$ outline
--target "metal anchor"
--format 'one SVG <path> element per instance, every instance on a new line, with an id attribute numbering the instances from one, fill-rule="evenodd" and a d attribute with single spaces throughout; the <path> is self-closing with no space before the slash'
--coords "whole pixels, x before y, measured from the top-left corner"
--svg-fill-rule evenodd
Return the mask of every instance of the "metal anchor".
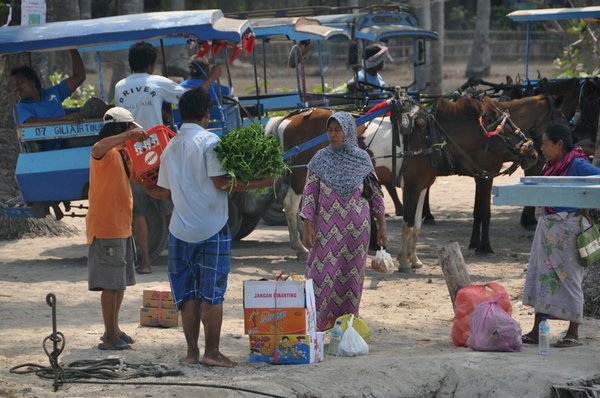
<path id="1" fill-rule="evenodd" d="M 55 393 L 58 390 L 59 386 L 63 384 L 64 380 L 64 371 L 59 364 L 58 358 L 64 349 L 65 343 L 64 335 L 60 332 L 57 331 L 56 322 L 56 296 L 52 293 L 48 293 L 46 297 L 46 302 L 52 309 L 52 334 L 44 339 L 43 345 L 44 350 L 50 361 L 50 364 L 54 371 L 54 382 L 53 384 Z M 46 345 L 49 340 L 53 342 L 53 351 L 49 352 Z"/>

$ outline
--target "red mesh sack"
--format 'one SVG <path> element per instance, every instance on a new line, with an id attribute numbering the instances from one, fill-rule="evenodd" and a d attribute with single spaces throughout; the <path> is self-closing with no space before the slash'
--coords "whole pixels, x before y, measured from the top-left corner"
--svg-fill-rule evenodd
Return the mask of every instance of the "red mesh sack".
<path id="1" fill-rule="evenodd" d="M 452 340 L 455 346 L 467 347 L 467 340 L 470 334 L 471 315 L 476 306 L 483 302 L 498 299 L 498 303 L 510 316 L 512 313 L 512 307 L 507 292 L 503 286 L 498 283 L 492 282 L 485 285 L 469 285 L 459 290 L 456 297 L 455 315 L 451 334 Z"/>

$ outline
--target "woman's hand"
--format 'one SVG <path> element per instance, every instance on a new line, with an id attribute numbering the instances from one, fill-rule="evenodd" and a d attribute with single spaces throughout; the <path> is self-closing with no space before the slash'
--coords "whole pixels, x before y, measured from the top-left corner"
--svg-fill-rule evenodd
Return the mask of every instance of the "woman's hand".
<path id="1" fill-rule="evenodd" d="M 306 248 L 310 250 L 314 247 L 315 241 L 315 234 L 313 225 L 313 221 L 309 220 L 304 220 L 304 227 L 303 242 L 302 242 Z"/>
<path id="2" fill-rule="evenodd" d="M 385 247 L 387 244 L 388 237 L 387 236 L 387 228 L 385 220 L 385 216 L 382 215 L 377 217 L 378 223 L 377 242 L 380 247 Z"/>

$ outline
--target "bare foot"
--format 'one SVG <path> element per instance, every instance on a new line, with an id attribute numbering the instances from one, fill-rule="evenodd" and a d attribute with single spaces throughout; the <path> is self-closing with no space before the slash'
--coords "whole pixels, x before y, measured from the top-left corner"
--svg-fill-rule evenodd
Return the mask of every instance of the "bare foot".
<path id="1" fill-rule="evenodd" d="M 206 354 L 203 356 L 202 363 L 205 365 L 209 366 L 226 367 L 231 368 L 237 366 L 237 363 L 231 360 L 221 353 L 217 351 L 216 355 L 210 355 Z"/>
<path id="2" fill-rule="evenodd" d="M 199 363 L 199 351 L 198 349 L 190 351 L 189 349 L 186 357 L 180 359 L 180 363 L 190 365 L 194 365 Z"/>

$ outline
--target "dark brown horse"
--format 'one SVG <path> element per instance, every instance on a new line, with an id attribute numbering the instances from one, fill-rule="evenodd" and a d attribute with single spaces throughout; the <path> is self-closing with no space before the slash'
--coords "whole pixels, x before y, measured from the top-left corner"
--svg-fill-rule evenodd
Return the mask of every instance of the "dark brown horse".
<path id="1" fill-rule="evenodd" d="M 439 99 L 432 115 L 424 111 L 417 116 L 407 149 L 411 155 L 404 158 L 403 181 L 404 222 L 402 250 L 398 258 L 400 264 L 399 269 L 405 271 L 423 266 L 416 253 L 416 245 L 421 226 L 421 213 L 426 191 L 435 182 L 435 177 L 456 174 L 474 177 L 476 184 L 476 191 L 473 215 L 474 219 L 469 247 L 481 253 L 492 253 L 489 236 L 491 190 L 494 177 L 500 174 L 502 165 L 509 161 L 514 162 L 515 168 L 519 165 L 525 169 L 536 163 L 538 156 L 531 141 L 524 136 L 510 121 L 507 114 L 499 107 L 497 102 L 489 99 L 482 101 L 470 98 L 464 98 L 455 102 Z M 553 107 L 546 98 L 537 97 L 525 100 L 514 111 L 527 112 L 540 118 L 549 117 Z"/>
<path id="2" fill-rule="evenodd" d="M 555 80 L 541 79 L 533 92 L 541 94 L 551 95 L 557 98 L 556 110 L 561 112 L 572 127 L 573 133 L 573 142 L 581 146 L 588 155 L 593 155 L 595 148 L 597 129 L 600 112 L 600 78 L 586 78 L 556 79 Z M 528 229 L 533 230 L 537 224 L 533 207 L 525 207 L 521 215 L 521 225 Z M 541 156 L 537 165 L 525 171 L 525 175 L 538 175 L 545 160 Z M 520 90 L 512 90 L 513 94 L 529 95 L 533 90 L 528 90 L 524 87 Z M 539 152 L 541 141 L 541 131 L 537 131 L 538 138 L 534 138 L 534 144 Z M 522 124 L 532 119 L 532 115 L 524 115 Z M 554 114 L 554 121 L 558 121 L 559 115 Z"/>

